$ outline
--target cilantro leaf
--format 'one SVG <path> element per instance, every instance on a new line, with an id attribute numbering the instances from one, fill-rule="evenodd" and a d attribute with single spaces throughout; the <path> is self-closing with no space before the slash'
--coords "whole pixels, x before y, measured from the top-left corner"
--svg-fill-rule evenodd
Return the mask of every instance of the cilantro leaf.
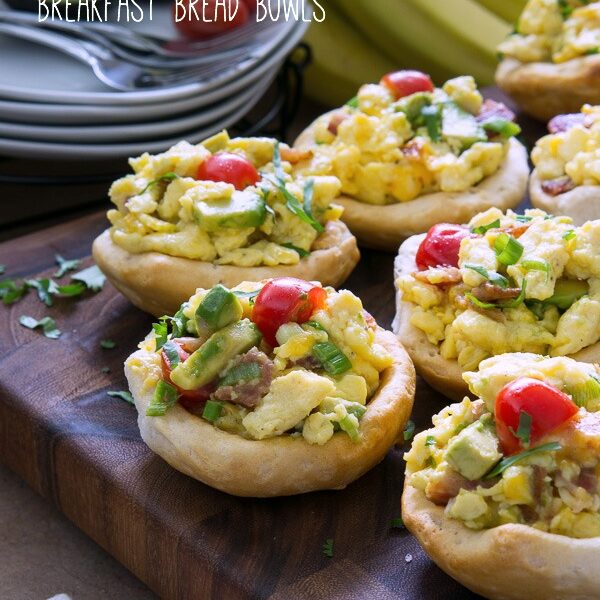
<path id="1" fill-rule="evenodd" d="M 425 445 L 428 447 L 436 446 L 437 443 L 435 437 L 431 435 L 426 436 L 426 440 Z"/>
<path id="2" fill-rule="evenodd" d="M 170 182 L 179 177 L 176 173 L 172 172 L 168 172 L 163 175 L 149 182 L 143 190 L 142 190 L 141 194 L 145 193 L 149 189 L 161 181 L 165 181 Z"/>
<path id="3" fill-rule="evenodd" d="M 103 374 L 107 374 L 111 372 L 110 367 L 106 366 L 102 368 L 101 371 Z"/>
<path id="4" fill-rule="evenodd" d="M 46 306 L 51 307 L 53 304 L 52 296 L 57 293 L 57 287 L 55 282 L 51 279 L 44 278 L 42 279 L 34 279 L 26 280 L 25 284 L 29 287 L 37 290 L 37 294 L 41 302 L 43 302 Z"/>
<path id="5" fill-rule="evenodd" d="M 334 553 L 333 548 L 333 543 L 334 543 L 333 539 L 329 538 L 330 539 L 327 539 L 323 545 L 323 554 L 330 558 L 333 557 Z"/>
<path id="6" fill-rule="evenodd" d="M 32 329 L 41 328 L 44 336 L 50 339 L 57 339 L 61 336 L 61 331 L 57 329 L 55 321 L 50 317 L 46 316 L 39 320 L 23 314 L 19 319 L 19 323 L 26 328 Z"/>
<path id="7" fill-rule="evenodd" d="M 28 284 L 23 283 L 19 285 L 12 279 L 8 279 L 0 282 L 0 298 L 5 305 L 9 305 L 14 303 L 24 296 L 28 292 L 29 288 Z"/>
<path id="8" fill-rule="evenodd" d="M 510 426 L 509 429 L 522 443 L 525 448 L 529 448 L 531 433 L 532 417 L 525 411 L 521 410 L 519 416 L 519 420 L 517 429 L 516 433 Z"/>
<path id="9" fill-rule="evenodd" d="M 81 282 L 76 282 L 74 283 L 56 287 L 56 293 L 57 293 L 63 296 L 72 297 L 80 295 L 84 292 L 87 288 L 85 284 Z"/>
<path id="10" fill-rule="evenodd" d="M 54 277 L 59 278 L 64 276 L 68 271 L 75 270 L 81 262 L 79 259 L 64 259 L 61 255 L 57 254 L 55 256 L 55 260 L 58 266 L 59 266 L 58 270 L 54 273 Z"/>
<path id="11" fill-rule="evenodd" d="M 112 397 L 118 398 L 130 404 L 135 405 L 134 399 L 129 391 L 107 391 L 107 395 L 111 396 Z"/>
<path id="12" fill-rule="evenodd" d="M 94 265 L 72 275 L 72 279 L 84 283 L 88 289 L 90 289 L 95 292 L 99 291 L 103 288 L 106 278 L 97 265 Z"/>
<path id="13" fill-rule="evenodd" d="M 411 420 L 409 420 L 406 425 L 403 434 L 404 441 L 406 442 L 412 439 L 415 429 L 415 423 Z"/>
<path id="14" fill-rule="evenodd" d="M 100 341 L 100 345 L 102 349 L 113 349 L 117 346 L 116 342 L 111 339 L 105 339 Z"/>
<path id="15" fill-rule="evenodd" d="M 153 323 L 152 326 L 155 336 L 155 347 L 156 351 L 160 350 L 164 345 L 167 341 L 168 337 L 168 327 L 166 319 L 169 317 L 164 317 L 160 319 L 159 323 Z"/>
<path id="16" fill-rule="evenodd" d="M 6 267 L 4 264 L 0 264 L 0 275 L 4 274 L 5 273 Z"/>
<path id="17" fill-rule="evenodd" d="M 484 476 L 484 479 L 491 479 L 501 474 L 509 467 L 532 455 L 543 452 L 557 451 L 561 449 L 560 443 L 556 442 L 551 442 L 526 450 L 518 454 L 503 458 L 502 460 L 497 463 L 495 467 Z"/>

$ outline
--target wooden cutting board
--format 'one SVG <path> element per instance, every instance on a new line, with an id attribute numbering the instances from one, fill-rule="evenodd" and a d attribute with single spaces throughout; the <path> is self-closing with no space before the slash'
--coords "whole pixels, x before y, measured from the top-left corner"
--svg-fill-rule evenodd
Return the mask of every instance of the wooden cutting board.
<path id="1" fill-rule="evenodd" d="M 400 516 L 400 499 L 403 481 L 403 448 L 393 448 L 381 464 L 345 490 L 269 500 L 240 499 L 214 490 L 177 472 L 147 449 L 138 433 L 135 408 L 107 395 L 106 391 L 127 389 L 121 364 L 149 330 L 152 318 L 132 307 L 108 282 L 101 292 L 73 300 L 60 300 L 48 309 L 32 294 L 10 307 L 0 307 L 0 460 L 25 479 L 32 488 L 55 504 L 72 521 L 162 597 L 169 599 L 226 598 L 314 599 L 319 598 L 435 599 L 476 598 L 433 565 L 407 531 L 391 528 L 391 520 Z M 1 244 L 0 261 L 7 265 L 6 277 L 50 275 L 55 269 L 53 257 L 56 252 L 68 258 L 88 257 L 92 239 L 106 226 L 103 212 Z M 392 255 L 363 250 L 363 259 L 346 286 L 362 298 L 366 307 L 385 328 L 390 326 L 394 310 Z M 420 429 L 448 402 L 419 380 L 413 418 Z M 56 342 L 19 325 L 18 318 L 24 314 L 38 318 L 50 314 L 64 334 Z M 325 540 L 333 539 L 334 557 L 326 557 L 322 550 Z M 114 350 L 102 350 L 99 341 L 109 338 L 118 342 Z"/>

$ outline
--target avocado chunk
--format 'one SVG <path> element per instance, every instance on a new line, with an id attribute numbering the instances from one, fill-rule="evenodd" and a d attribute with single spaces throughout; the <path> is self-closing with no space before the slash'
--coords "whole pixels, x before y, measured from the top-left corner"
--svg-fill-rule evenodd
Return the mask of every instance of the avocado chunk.
<path id="1" fill-rule="evenodd" d="M 213 381 L 232 359 L 260 343 L 262 335 L 255 324 L 248 319 L 242 319 L 216 332 L 197 350 L 184 362 L 179 364 L 171 373 L 171 381 L 183 390 L 192 390 L 197 389 Z"/>
<path id="2" fill-rule="evenodd" d="M 204 229 L 208 231 L 217 231 L 222 228 L 232 228 L 237 229 L 261 226 L 265 220 L 267 213 L 265 201 L 257 191 L 248 190 L 235 190 L 230 198 L 208 202 L 202 201 L 195 202 L 194 212 L 197 223 Z"/>
<path id="3" fill-rule="evenodd" d="M 564 310 L 568 309 L 573 303 L 585 295 L 589 293 L 589 286 L 587 281 L 581 280 L 559 279 L 555 285 L 554 292 L 551 297 L 544 300 L 544 304 L 548 305 L 549 304 L 557 306 L 559 309 Z"/>
<path id="4" fill-rule="evenodd" d="M 404 112 L 411 123 L 418 126 L 422 125 L 422 122 L 415 123 L 421 116 L 421 112 L 424 107 L 429 106 L 432 102 L 432 94 L 428 92 L 416 92 L 397 101 L 395 107 L 396 112 Z"/>
<path id="5" fill-rule="evenodd" d="M 478 420 L 467 427 L 451 440 L 448 446 L 445 457 L 450 466 L 466 478 L 473 481 L 481 478 L 503 457 L 498 448 L 498 441 L 491 429 Z"/>
<path id="6" fill-rule="evenodd" d="M 195 318 L 196 326 L 199 336 L 202 337 L 202 333 L 213 332 L 223 328 L 232 323 L 240 320 L 243 314 L 243 309 L 239 300 L 235 294 L 221 284 L 218 284 L 210 290 L 200 303 L 195 313 Z"/>
<path id="7" fill-rule="evenodd" d="M 462 109 L 455 102 L 447 102 L 443 105 L 442 114 L 442 133 L 443 137 L 450 141 L 455 140 L 458 142 L 463 150 L 468 148 L 477 142 L 484 142 L 488 140 L 487 135 L 484 129 L 477 121 L 474 116 Z"/>

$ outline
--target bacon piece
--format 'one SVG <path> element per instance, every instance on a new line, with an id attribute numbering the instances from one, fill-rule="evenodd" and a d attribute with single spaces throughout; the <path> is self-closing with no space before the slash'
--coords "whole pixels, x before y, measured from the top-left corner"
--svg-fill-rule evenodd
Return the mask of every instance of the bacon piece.
<path id="1" fill-rule="evenodd" d="M 572 113 L 568 114 L 563 114 L 553 117 L 548 123 L 547 128 L 549 133 L 553 134 L 565 132 L 577 125 L 585 125 L 586 117 L 583 113 Z"/>
<path id="2" fill-rule="evenodd" d="M 575 483 L 579 487 L 585 489 L 588 493 L 593 494 L 597 493 L 598 485 L 598 479 L 593 468 L 583 468 L 580 473 Z"/>
<path id="3" fill-rule="evenodd" d="M 533 496 L 535 500 L 535 504 L 538 505 L 540 504 L 541 497 L 547 473 L 546 469 L 543 468 L 537 465 L 533 465 Z"/>
<path id="4" fill-rule="evenodd" d="M 437 267 L 437 268 L 414 272 L 413 277 L 422 282 L 434 285 L 448 285 L 460 283 L 463 280 L 459 269 L 455 267 Z M 434 282 L 429 278 L 435 273 Z"/>
<path id="5" fill-rule="evenodd" d="M 518 239 L 522 235 L 528 230 L 530 224 L 523 224 L 521 225 L 504 228 L 502 230 L 509 234 Z"/>
<path id="6" fill-rule="evenodd" d="M 507 300 L 517 298 L 522 291 L 518 288 L 513 288 L 511 287 L 505 288 L 486 282 L 472 290 L 472 294 L 479 300 L 483 302 L 492 302 L 500 300 Z"/>
<path id="7" fill-rule="evenodd" d="M 248 382 L 241 382 L 232 386 L 224 386 L 219 388 L 214 392 L 213 396 L 216 400 L 229 402 L 251 408 L 255 407 L 259 401 L 269 390 L 273 377 L 275 368 L 273 362 L 262 352 L 253 348 L 233 362 L 232 366 L 243 364 L 255 363 L 259 365 L 260 369 L 260 377 L 256 380 Z"/>
<path id="8" fill-rule="evenodd" d="M 303 160 L 310 159 L 313 155 L 312 150 L 308 149 L 301 150 L 303 149 L 281 147 L 280 151 L 281 159 L 290 163 L 295 164 Z"/>
<path id="9" fill-rule="evenodd" d="M 336 112 L 331 116 L 328 127 L 328 131 L 334 135 L 337 135 L 339 125 L 350 116 L 343 112 Z"/>
<path id="10" fill-rule="evenodd" d="M 454 470 L 449 469 L 440 476 L 430 480 L 426 488 L 426 497 L 432 502 L 438 505 L 446 505 L 450 499 L 456 497 L 461 489 L 472 490 L 476 488 L 476 483 L 470 481 Z"/>
<path id="11" fill-rule="evenodd" d="M 491 99 L 485 99 L 482 105 L 479 113 L 476 117 L 476 120 L 481 123 L 493 119 L 503 119 L 509 121 L 514 121 L 516 117 L 514 113 L 504 104 Z"/>
<path id="12" fill-rule="evenodd" d="M 550 180 L 543 181 L 541 185 L 543 191 L 547 194 L 552 196 L 556 196 L 562 194 L 571 190 L 576 187 L 574 183 L 569 176 L 559 178 Z"/>

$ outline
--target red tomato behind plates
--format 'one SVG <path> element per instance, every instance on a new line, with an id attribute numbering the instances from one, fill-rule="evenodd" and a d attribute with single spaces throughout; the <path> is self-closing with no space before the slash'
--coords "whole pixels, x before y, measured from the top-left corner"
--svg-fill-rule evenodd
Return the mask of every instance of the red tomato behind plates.
<path id="1" fill-rule="evenodd" d="M 231 5 L 227 2 L 223 3 L 216 0 L 204 0 L 196 2 L 189 0 L 184 0 L 183 4 L 185 12 L 174 3 L 173 10 L 173 21 L 177 29 L 185 36 L 191 39 L 202 39 L 220 34 L 243 25 L 249 20 L 249 9 L 245 1 L 239 0 L 236 12 L 236 0 L 231 0 Z M 231 12 L 228 11 L 231 6 Z"/>

